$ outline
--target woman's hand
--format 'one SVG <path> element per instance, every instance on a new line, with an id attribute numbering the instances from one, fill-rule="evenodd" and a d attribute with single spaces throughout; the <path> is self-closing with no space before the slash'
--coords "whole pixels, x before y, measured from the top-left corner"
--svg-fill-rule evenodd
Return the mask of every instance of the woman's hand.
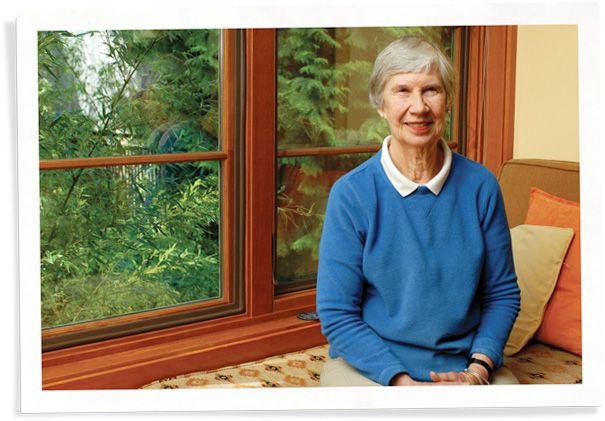
<path id="1" fill-rule="evenodd" d="M 481 385 L 481 382 L 474 376 L 466 372 L 452 372 L 438 373 L 431 371 L 430 373 L 430 377 L 434 385 Z"/>
<path id="2" fill-rule="evenodd" d="M 467 373 L 462 372 L 458 372 L 436 373 L 431 370 L 430 375 L 432 382 L 416 381 L 407 374 L 403 373 L 395 376 L 390 383 L 391 386 L 424 386 L 447 385 L 471 385 L 480 384 L 479 381 Z"/>
<path id="3" fill-rule="evenodd" d="M 437 373 L 431 370 L 430 374 L 431 382 L 416 381 L 407 374 L 404 373 L 396 375 L 390 382 L 390 386 L 420 386 L 443 385 L 482 385 L 481 381 L 475 376 L 467 372 L 445 372 Z M 485 378 L 487 377 L 487 370 L 482 366 L 478 364 L 472 364 L 469 368 L 478 372 Z"/>
<path id="4" fill-rule="evenodd" d="M 395 376 L 390 382 L 390 386 L 430 386 L 435 384 L 430 382 L 417 381 L 411 378 L 408 374 L 402 373 Z"/>

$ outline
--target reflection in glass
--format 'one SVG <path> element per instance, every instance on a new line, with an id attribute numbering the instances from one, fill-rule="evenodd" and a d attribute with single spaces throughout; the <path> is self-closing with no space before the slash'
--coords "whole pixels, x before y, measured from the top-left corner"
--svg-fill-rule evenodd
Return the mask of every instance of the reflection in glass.
<path id="1" fill-rule="evenodd" d="M 278 175 L 277 248 L 276 276 L 280 283 L 296 282 L 316 278 L 318 250 L 326 204 L 330 188 L 337 179 L 372 156 L 372 154 L 340 155 L 292 158 L 281 158 Z"/>
<path id="2" fill-rule="evenodd" d="M 55 159 L 202 151 L 213 151 L 218 149 L 219 106 L 219 30 L 114 30 L 77 33 L 59 31 L 38 33 L 38 70 L 40 159 Z"/>
<path id="3" fill-rule="evenodd" d="M 210 161 L 176 164 L 127 166 L 40 172 L 41 219 L 41 279 L 43 328 L 126 314 L 222 296 L 219 267 L 220 208 L 219 191 L 219 163 Z"/>

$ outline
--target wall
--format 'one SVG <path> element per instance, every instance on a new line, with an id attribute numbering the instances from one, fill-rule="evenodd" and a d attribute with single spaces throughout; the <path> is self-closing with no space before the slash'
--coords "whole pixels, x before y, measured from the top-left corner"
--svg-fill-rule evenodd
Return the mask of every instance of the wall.
<path id="1" fill-rule="evenodd" d="M 514 158 L 535 158 L 574 161 L 579 161 L 579 134 L 577 25 L 518 25 L 515 108 L 514 149 Z"/>

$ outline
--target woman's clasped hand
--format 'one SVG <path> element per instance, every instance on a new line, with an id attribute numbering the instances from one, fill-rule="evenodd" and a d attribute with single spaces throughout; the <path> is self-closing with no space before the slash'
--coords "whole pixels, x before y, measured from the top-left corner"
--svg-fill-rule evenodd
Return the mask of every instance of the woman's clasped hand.
<path id="1" fill-rule="evenodd" d="M 408 375 L 404 373 L 398 375 L 394 377 L 390 384 L 392 386 L 432 386 L 439 385 L 437 386 L 450 385 L 484 385 L 478 378 L 466 371 L 458 372 L 454 372 L 436 373 L 431 370 L 430 375 L 431 381 L 418 381 L 413 379 Z"/>

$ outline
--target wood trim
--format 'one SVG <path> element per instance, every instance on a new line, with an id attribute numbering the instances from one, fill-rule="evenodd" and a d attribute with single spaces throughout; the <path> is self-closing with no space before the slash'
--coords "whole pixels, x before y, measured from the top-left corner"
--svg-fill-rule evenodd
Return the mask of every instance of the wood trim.
<path id="1" fill-rule="evenodd" d="M 75 348 L 43 354 L 43 390 L 103 389 L 128 389 L 137 388 L 156 379 L 196 371 L 208 370 L 306 348 L 326 343 L 318 322 L 301 321 L 295 317 L 298 312 L 312 309 L 301 308 L 259 317 L 251 324 L 251 318 L 236 316 L 231 323 L 221 323 L 213 329 L 199 325 L 197 331 L 189 326 L 189 332 L 178 334 L 179 328 L 170 329 L 175 337 L 168 341 L 162 337 L 165 332 L 154 332 L 142 340 L 131 338 L 107 342 L 106 348 L 88 346 L 88 350 Z"/>
<path id="2" fill-rule="evenodd" d="M 221 149 L 228 157 L 221 164 L 221 182 L 220 193 L 221 199 L 220 204 L 221 208 L 221 268 L 222 296 L 225 301 L 231 304 L 234 300 L 236 284 L 235 279 L 233 255 L 236 223 L 235 218 L 235 156 L 236 126 L 238 117 L 236 113 L 236 90 L 237 83 L 236 78 L 237 70 L 235 44 L 235 30 L 221 30 L 222 55 L 221 60 L 220 107 L 221 124 L 220 129 Z"/>
<path id="3" fill-rule="evenodd" d="M 513 159 L 514 147 L 515 106 L 516 78 L 517 37 L 517 26 L 506 26 L 506 60 L 505 58 L 506 66 L 504 85 L 504 90 L 506 94 L 504 98 L 503 121 L 503 129 L 502 133 L 503 139 L 503 145 L 501 163 L 498 168 L 498 172 L 503 162 Z"/>
<path id="4" fill-rule="evenodd" d="M 246 131 L 246 208 L 247 212 L 246 235 L 246 285 L 247 311 L 253 316 L 261 315 L 273 311 L 274 286 L 273 279 L 273 245 L 276 174 L 275 173 L 276 151 L 275 133 L 276 129 L 276 29 L 247 29 L 246 34 L 247 62 Z"/>
<path id="5" fill-rule="evenodd" d="M 461 81 L 457 78 L 456 83 L 457 96 L 452 101 L 452 117 L 451 115 L 452 126 L 451 130 L 452 134 L 451 143 L 457 145 L 452 149 L 459 153 L 458 146 L 460 143 L 460 123 L 459 121 L 461 112 L 460 108 L 465 105 L 461 103 L 460 87 L 462 86 Z M 462 33 L 463 29 L 459 27 L 455 29 L 453 34 L 454 40 L 454 52 L 453 63 L 456 70 L 456 74 L 460 76 L 463 63 L 463 35 Z"/>
<path id="6" fill-rule="evenodd" d="M 468 100 L 467 128 L 468 132 L 466 156 L 486 166 L 496 175 L 503 162 L 512 159 L 514 139 L 514 112 L 516 53 L 516 36 L 517 30 L 515 26 L 470 27 L 469 58 Z"/>
<path id="7" fill-rule="evenodd" d="M 512 154 L 514 119 L 514 82 L 516 58 L 516 27 L 489 27 L 487 42 L 487 66 L 485 99 L 486 107 L 483 144 L 484 142 L 483 162 L 493 173 L 497 175 L 502 164 L 512 158 Z"/>
<path id="8" fill-rule="evenodd" d="M 146 311 L 133 314 L 120 316 L 104 319 L 70 325 L 44 329 L 42 332 L 42 338 L 45 340 L 59 336 L 83 331 L 84 330 L 93 330 L 101 328 L 105 328 L 119 324 L 124 324 L 143 321 L 160 317 L 189 312 L 211 307 L 227 304 L 227 301 L 223 299 L 217 299 L 197 303 L 180 305 L 173 307 Z"/>
<path id="9" fill-rule="evenodd" d="M 250 318 L 245 315 L 236 315 L 223 318 L 201 322 L 134 335 L 88 344 L 43 353 L 42 360 L 43 368 L 59 365 L 65 366 L 74 362 L 105 357 L 109 358 L 114 354 L 134 349 L 146 348 L 165 343 L 174 343 L 187 338 L 203 335 L 224 330 L 241 328 L 249 325 Z M 71 370 L 67 366 L 65 370 Z"/>
<path id="10" fill-rule="evenodd" d="M 307 311 L 312 309 L 303 303 L 299 306 L 289 306 L 284 310 L 259 316 L 253 318 L 246 314 L 241 314 L 200 322 L 149 332 L 107 340 L 99 343 L 86 344 L 44 353 L 43 358 L 43 368 L 59 365 L 66 365 L 70 363 L 85 360 L 90 360 L 104 357 L 111 358 L 112 355 L 134 349 L 149 348 L 158 345 L 175 343 L 188 338 L 204 336 L 225 331 L 235 331 L 248 328 L 253 325 L 297 314 L 300 311 Z"/>
<path id="11" fill-rule="evenodd" d="M 292 308 L 301 307 L 315 307 L 316 299 L 316 288 L 311 288 L 303 291 L 299 291 L 290 293 L 285 293 L 278 296 L 275 300 L 275 311 L 278 312 L 282 311 L 286 311 Z"/>
<path id="12" fill-rule="evenodd" d="M 378 151 L 381 147 L 381 145 L 365 145 L 361 146 L 335 147 L 295 148 L 278 150 L 277 155 L 279 158 L 290 157 L 315 156 L 321 155 L 324 156 L 328 155 L 349 154 L 374 153 Z"/>
<path id="13" fill-rule="evenodd" d="M 142 155 L 106 157 L 81 158 L 48 160 L 41 160 L 39 164 L 39 169 L 43 171 L 46 170 L 53 170 L 117 166 L 151 164 L 159 164 L 197 161 L 222 160 L 228 159 L 228 153 L 221 151 L 215 152 L 172 153 L 168 154 Z"/>
<path id="14" fill-rule="evenodd" d="M 482 115 L 483 109 L 480 105 L 483 99 L 481 93 L 484 92 L 484 59 L 485 27 L 471 27 L 469 30 L 469 48 L 468 50 L 469 60 L 467 86 L 467 131 L 466 156 L 471 159 L 477 161 L 481 155 L 479 137 L 481 130 Z"/>

